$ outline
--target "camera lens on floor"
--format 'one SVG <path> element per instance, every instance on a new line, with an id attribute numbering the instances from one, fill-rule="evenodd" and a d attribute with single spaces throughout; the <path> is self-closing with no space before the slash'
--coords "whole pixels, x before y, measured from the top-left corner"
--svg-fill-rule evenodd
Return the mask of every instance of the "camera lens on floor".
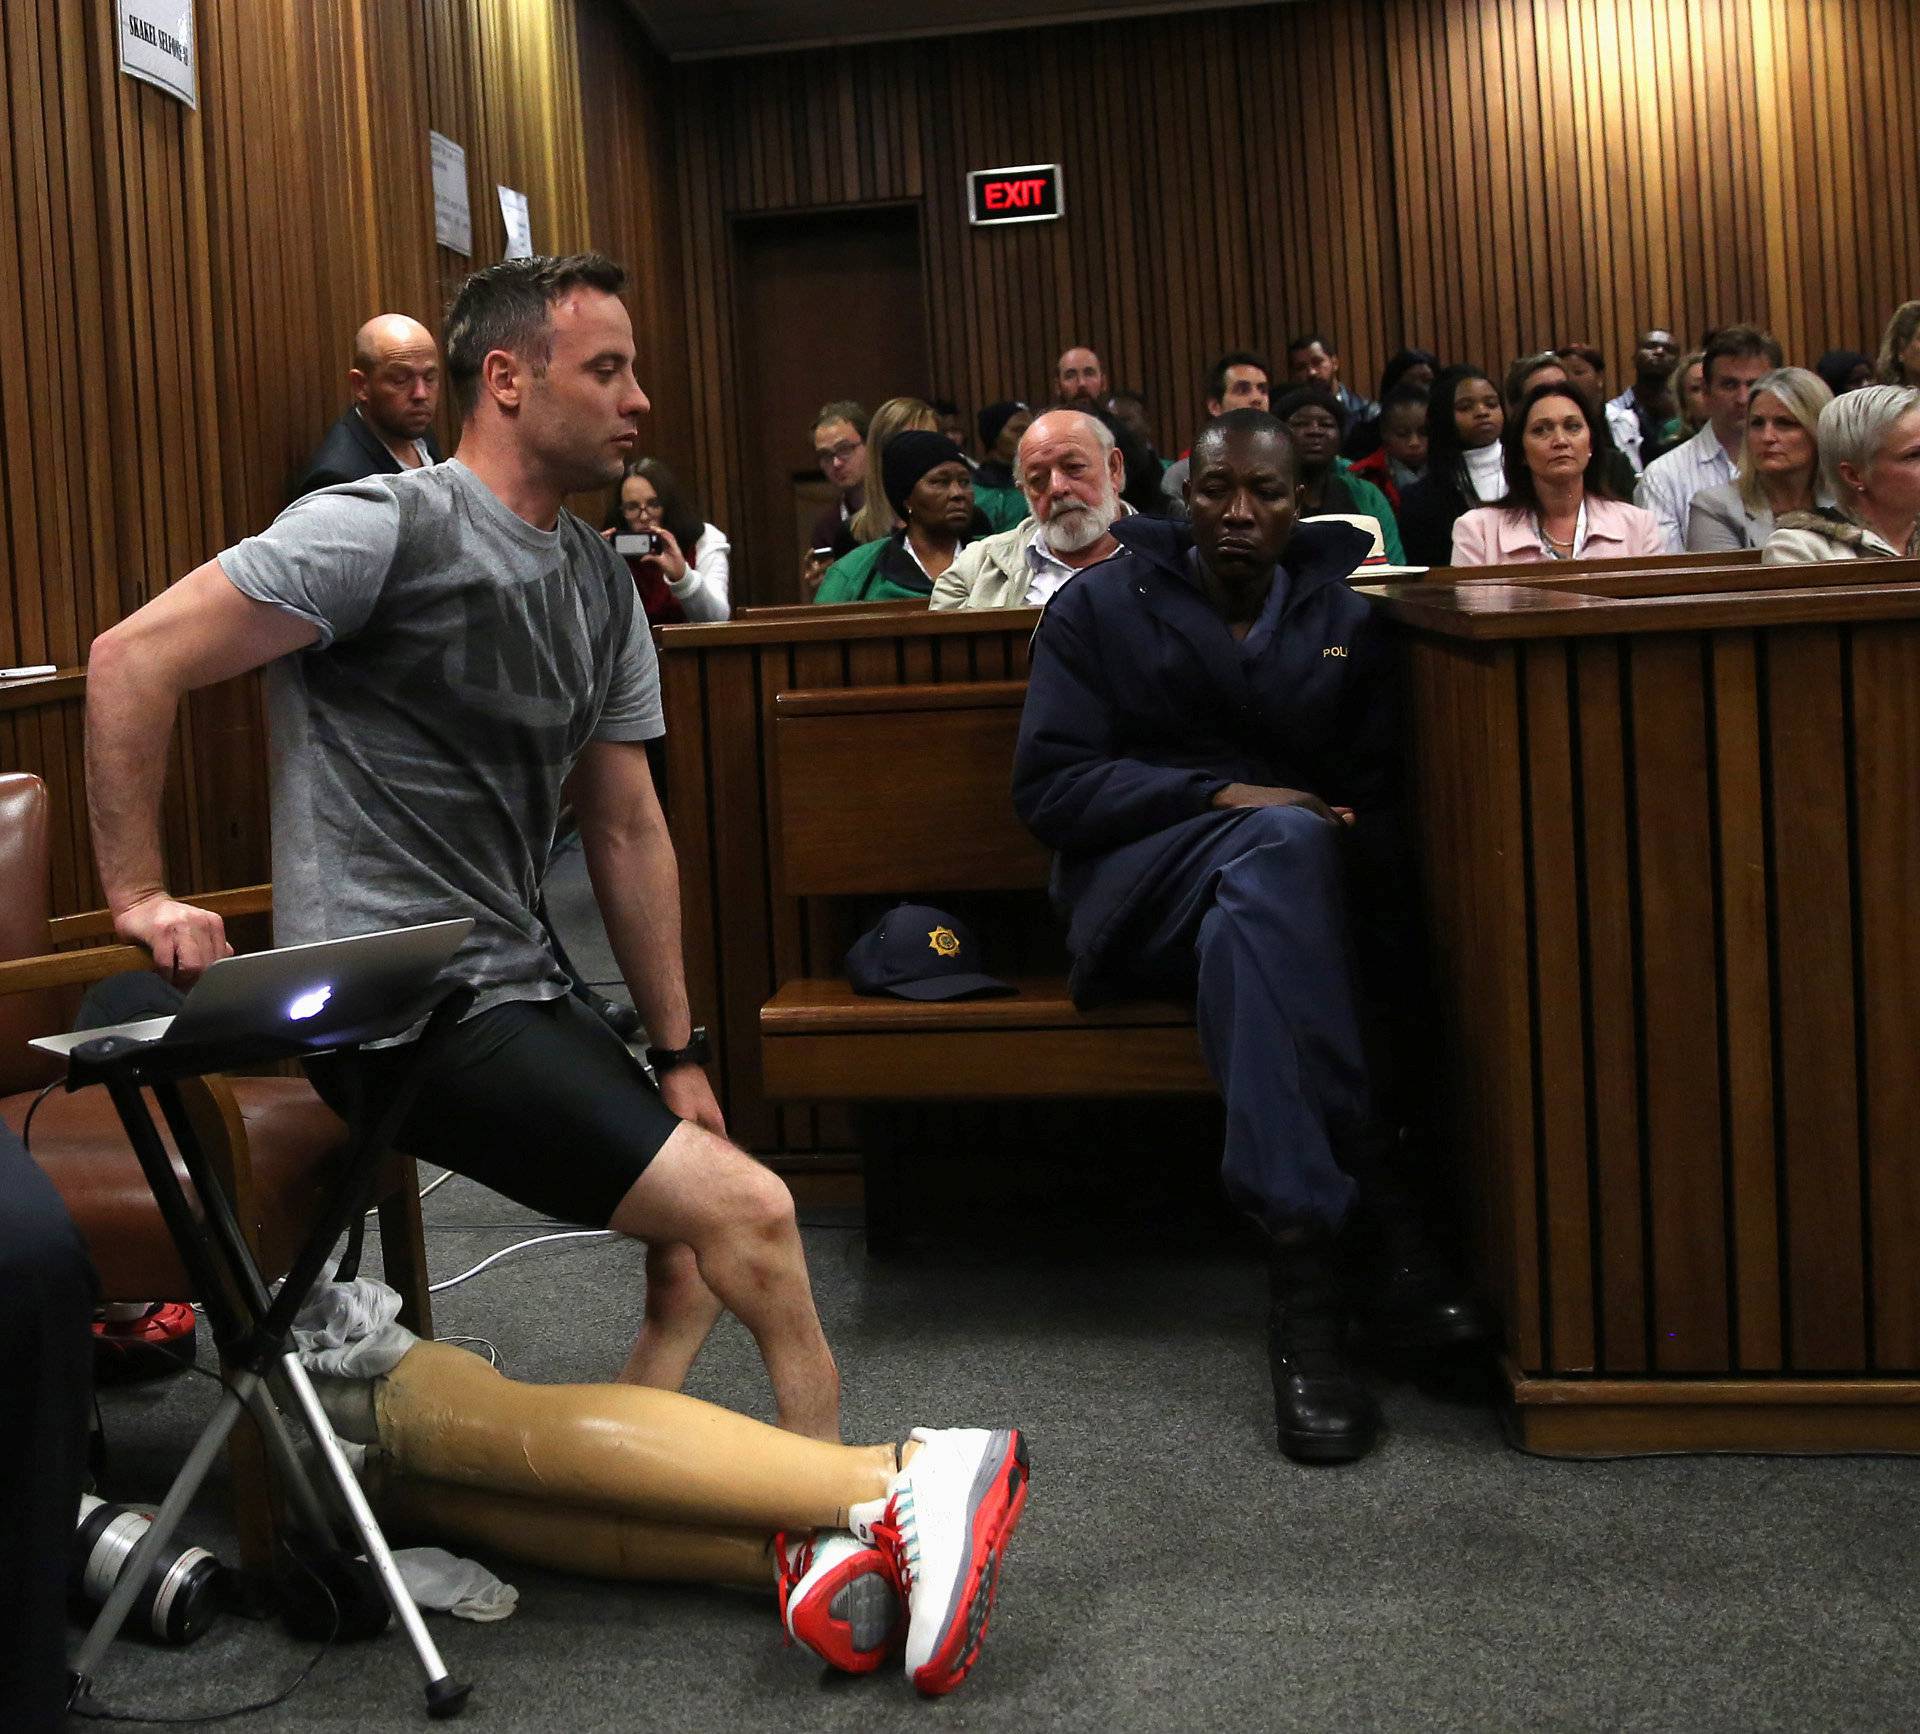
<path id="1" fill-rule="evenodd" d="M 218 1606 L 217 1588 L 222 1568 L 213 1555 L 200 1547 L 190 1547 L 155 1559 L 132 1606 L 127 1626 L 166 1644 L 183 1645 L 200 1636 L 211 1623 Z M 152 1520 L 146 1512 L 82 1495 L 72 1566 L 72 1589 L 77 1596 L 96 1608 L 105 1602 Z"/>

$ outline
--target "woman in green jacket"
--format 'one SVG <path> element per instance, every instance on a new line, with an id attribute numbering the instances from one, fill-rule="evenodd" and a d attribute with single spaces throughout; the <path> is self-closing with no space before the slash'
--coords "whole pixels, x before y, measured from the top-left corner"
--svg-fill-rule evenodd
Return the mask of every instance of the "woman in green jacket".
<path id="1" fill-rule="evenodd" d="M 900 599 L 917 592 L 897 590 L 874 573 L 901 521 L 883 489 L 869 485 L 862 507 L 849 526 L 861 545 L 828 568 L 813 599 L 817 604 Z M 887 446 L 895 437 L 911 431 L 937 432 L 938 417 L 929 404 L 915 397 L 898 397 L 882 403 L 870 419 L 866 440 L 869 477 L 883 474 Z M 1026 500 L 1017 490 L 975 488 L 972 501 L 980 519 L 974 530 L 978 535 L 1012 527 L 1029 515 Z"/>
<path id="2" fill-rule="evenodd" d="M 1337 399 L 1324 387 L 1310 385 L 1296 388 L 1282 396 L 1272 412 L 1287 425 L 1295 446 L 1298 474 L 1298 501 L 1301 517 L 1323 514 L 1357 514 L 1373 518 L 1378 525 L 1387 562 L 1397 566 L 1407 564 L 1395 514 L 1385 495 L 1375 485 L 1350 472 L 1338 455 L 1345 428 L 1345 413 Z"/>
<path id="3" fill-rule="evenodd" d="M 814 600 L 821 604 L 930 598 L 934 582 L 948 569 L 959 549 L 974 536 L 977 519 L 970 469 L 958 447 L 940 433 L 912 429 L 890 438 L 880 464 L 884 493 L 901 526 L 884 539 L 864 545 L 829 569 Z"/>

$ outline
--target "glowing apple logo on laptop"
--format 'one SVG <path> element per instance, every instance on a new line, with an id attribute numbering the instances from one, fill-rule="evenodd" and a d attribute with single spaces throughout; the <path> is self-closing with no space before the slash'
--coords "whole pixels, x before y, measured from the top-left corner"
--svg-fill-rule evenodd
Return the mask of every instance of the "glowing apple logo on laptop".
<path id="1" fill-rule="evenodd" d="M 287 1007 L 287 1017 L 292 1021 L 306 1020 L 318 1014 L 330 1000 L 332 992 L 331 984 L 323 984 L 297 996 Z"/>

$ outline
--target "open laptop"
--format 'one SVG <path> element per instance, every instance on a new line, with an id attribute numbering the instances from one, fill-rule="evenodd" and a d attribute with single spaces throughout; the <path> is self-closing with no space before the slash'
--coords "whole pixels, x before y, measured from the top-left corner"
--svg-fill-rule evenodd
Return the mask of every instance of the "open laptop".
<path id="1" fill-rule="evenodd" d="M 146 1045 L 164 1040 L 169 1048 L 266 1038 L 291 1039 L 316 1049 L 367 1039 L 373 1031 L 388 1035 L 396 1015 L 417 1004 L 474 926 L 472 918 L 457 919 L 228 957 L 213 963 L 192 986 L 176 1014 L 33 1039 L 33 1048 L 65 1057 L 81 1044 L 112 1036 Z"/>

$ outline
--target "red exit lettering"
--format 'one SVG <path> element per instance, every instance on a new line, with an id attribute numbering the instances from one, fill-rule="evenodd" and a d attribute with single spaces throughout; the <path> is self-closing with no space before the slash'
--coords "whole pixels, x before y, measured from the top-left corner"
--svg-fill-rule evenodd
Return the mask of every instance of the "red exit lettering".
<path id="1" fill-rule="evenodd" d="M 1027 179 L 1023 180 L 986 182 L 984 190 L 984 205 L 990 210 L 1023 209 L 1036 208 L 1044 202 L 1046 183 L 1044 179 Z"/>

